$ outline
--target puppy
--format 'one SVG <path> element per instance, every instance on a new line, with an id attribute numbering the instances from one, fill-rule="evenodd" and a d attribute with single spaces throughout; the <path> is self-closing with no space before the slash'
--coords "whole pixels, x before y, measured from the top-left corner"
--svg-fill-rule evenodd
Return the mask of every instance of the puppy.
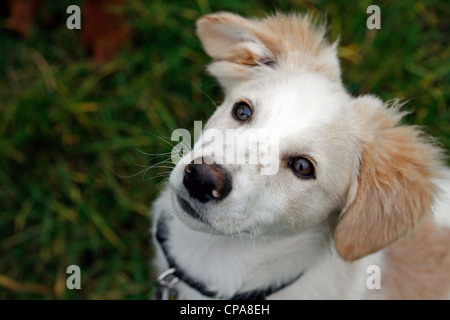
<path id="1" fill-rule="evenodd" d="M 450 172 L 441 162 L 441 152 L 414 127 L 399 124 L 403 114 L 395 102 L 389 105 L 370 95 L 353 97 L 343 88 L 335 44 L 328 44 L 324 38 L 324 27 L 312 22 L 308 16 L 275 14 L 264 19 L 247 19 L 234 14 L 223 12 L 204 16 L 197 21 L 197 31 L 206 53 L 215 60 L 207 69 L 221 83 L 226 97 L 203 129 L 223 133 L 230 129 L 238 132 L 237 139 L 245 139 L 252 129 L 277 136 L 277 152 L 263 155 L 271 161 L 244 162 L 219 161 L 213 156 L 194 152 L 198 146 L 209 146 L 228 154 L 233 153 L 232 143 L 202 137 L 173 169 L 167 186 L 152 207 L 155 250 L 154 266 L 162 275 L 158 278 L 160 294 L 167 299 L 176 295 L 182 299 L 448 299 L 450 295 Z M 245 150 L 245 155 L 264 141 L 258 141 Z M 272 167 L 270 174 L 263 174 L 263 170 Z"/>

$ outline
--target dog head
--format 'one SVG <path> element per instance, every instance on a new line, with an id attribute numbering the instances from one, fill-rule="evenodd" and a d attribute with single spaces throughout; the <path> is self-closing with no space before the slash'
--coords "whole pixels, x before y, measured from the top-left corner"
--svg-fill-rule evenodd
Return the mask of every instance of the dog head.
<path id="1" fill-rule="evenodd" d="M 263 154 L 271 159 L 268 163 L 238 163 L 220 162 L 201 153 L 193 157 L 194 151 L 184 157 L 172 172 L 169 183 L 173 191 L 173 207 L 179 218 L 194 230 L 229 235 L 284 235 L 326 228 L 331 215 L 339 220 L 333 230 L 337 252 L 344 260 L 354 260 L 383 248 L 414 228 L 429 211 L 436 188 L 432 181 L 439 163 L 439 152 L 422 138 L 416 128 L 398 125 L 402 115 L 396 107 L 388 107 L 375 97 L 367 96 L 356 98 L 350 96 L 342 86 L 335 44 L 330 45 L 324 39 L 324 28 L 312 22 L 308 16 L 292 16 L 275 15 L 262 20 L 248 19 L 229 13 L 219 13 L 201 17 L 197 23 L 198 34 L 205 50 L 215 60 L 207 70 L 221 82 L 226 94 L 225 99 L 206 124 L 205 131 L 212 129 L 222 134 L 231 129 L 238 133 L 232 141 L 244 140 L 256 129 L 260 138 L 249 144 L 244 154 L 248 156 L 248 149 L 257 148 L 271 136 L 277 136 L 277 154 Z M 235 150 L 230 142 L 216 139 L 205 144 L 203 138 L 195 146 L 206 145 L 223 150 L 222 154 Z M 263 175 L 260 171 L 267 165 L 277 167 L 271 175 Z"/>

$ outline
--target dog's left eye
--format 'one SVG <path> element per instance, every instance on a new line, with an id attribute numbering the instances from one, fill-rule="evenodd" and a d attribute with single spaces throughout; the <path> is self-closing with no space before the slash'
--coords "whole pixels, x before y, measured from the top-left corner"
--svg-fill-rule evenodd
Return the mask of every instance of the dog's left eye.
<path id="1" fill-rule="evenodd" d="M 249 103 L 245 101 L 240 101 L 236 103 L 235 103 L 233 107 L 232 114 L 235 119 L 242 122 L 247 120 L 252 116 L 253 110 L 253 109 Z"/>
<path id="2" fill-rule="evenodd" d="M 290 160 L 289 164 L 295 175 L 303 179 L 315 179 L 315 170 L 314 166 L 310 160 L 304 157 L 298 157 Z"/>

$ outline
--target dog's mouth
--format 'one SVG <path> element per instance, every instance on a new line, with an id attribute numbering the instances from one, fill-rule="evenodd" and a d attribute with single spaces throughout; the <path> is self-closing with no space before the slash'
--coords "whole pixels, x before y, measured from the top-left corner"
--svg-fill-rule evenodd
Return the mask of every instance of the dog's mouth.
<path id="1" fill-rule="evenodd" d="M 193 218 L 200 221 L 205 222 L 201 215 L 194 209 L 192 207 L 187 201 L 178 195 L 176 195 L 177 201 L 183 211 L 189 215 Z"/>
<path id="2" fill-rule="evenodd" d="M 236 232 L 232 232 L 226 231 L 221 228 L 214 227 L 214 225 L 204 216 L 200 212 L 196 210 L 190 202 L 181 196 L 175 193 L 176 201 L 178 205 L 181 210 L 177 210 L 179 213 L 180 211 L 184 214 L 178 215 L 178 216 L 185 224 L 193 229 L 198 231 L 210 233 L 223 235 L 238 234 L 241 236 L 244 234 L 251 234 L 250 230 L 244 229 L 240 229 Z"/>

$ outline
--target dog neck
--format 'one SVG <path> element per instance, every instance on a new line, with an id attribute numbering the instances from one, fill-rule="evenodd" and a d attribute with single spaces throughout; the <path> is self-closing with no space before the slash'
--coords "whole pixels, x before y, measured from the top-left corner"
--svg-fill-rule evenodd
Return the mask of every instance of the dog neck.
<path id="1" fill-rule="evenodd" d="M 301 271 L 296 277 L 289 281 L 280 285 L 276 284 L 270 285 L 266 288 L 261 288 L 244 292 L 238 292 L 232 296 L 221 296 L 219 292 L 208 289 L 207 285 L 192 277 L 184 270 L 177 263 L 170 253 L 167 246 L 167 242 L 169 235 L 168 229 L 164 219 L 160 219 L 158 222 L 156 238 L 163 252 L 167 262 L 171 270 L 170 274 L 186 284 L 203 295 L 210 298 L 233 300 L 265 300 L 266 297 L 278 291 L 283 289 L 297 280 L 304 274 Z"/>
<path id="2" fill-rule="evenodd" d="M 156 239 L 163 253 L 169 267 L 173 269 L 173 275 L 185 284 L 202 295 L 210 298 L 258 300 L 263 299 L 299 280 L 313 263 L 318 254 L 317 243 L 327 243 L 322 233 L 318 233 L 316 237 L 311 237 L 311 234 L 280 239 L 274 239 L 267 237 L 248 239 L 244 237 L 219 236 L 197 232 L 188 228 L 177 219 L 163 214 L 157 221 Z M 308 262 L 301 258 L 308 256 Z M 325 250 L 326 245 L 321 246 Z M 314 252 L 309 252 L 314 248 Z"/>

